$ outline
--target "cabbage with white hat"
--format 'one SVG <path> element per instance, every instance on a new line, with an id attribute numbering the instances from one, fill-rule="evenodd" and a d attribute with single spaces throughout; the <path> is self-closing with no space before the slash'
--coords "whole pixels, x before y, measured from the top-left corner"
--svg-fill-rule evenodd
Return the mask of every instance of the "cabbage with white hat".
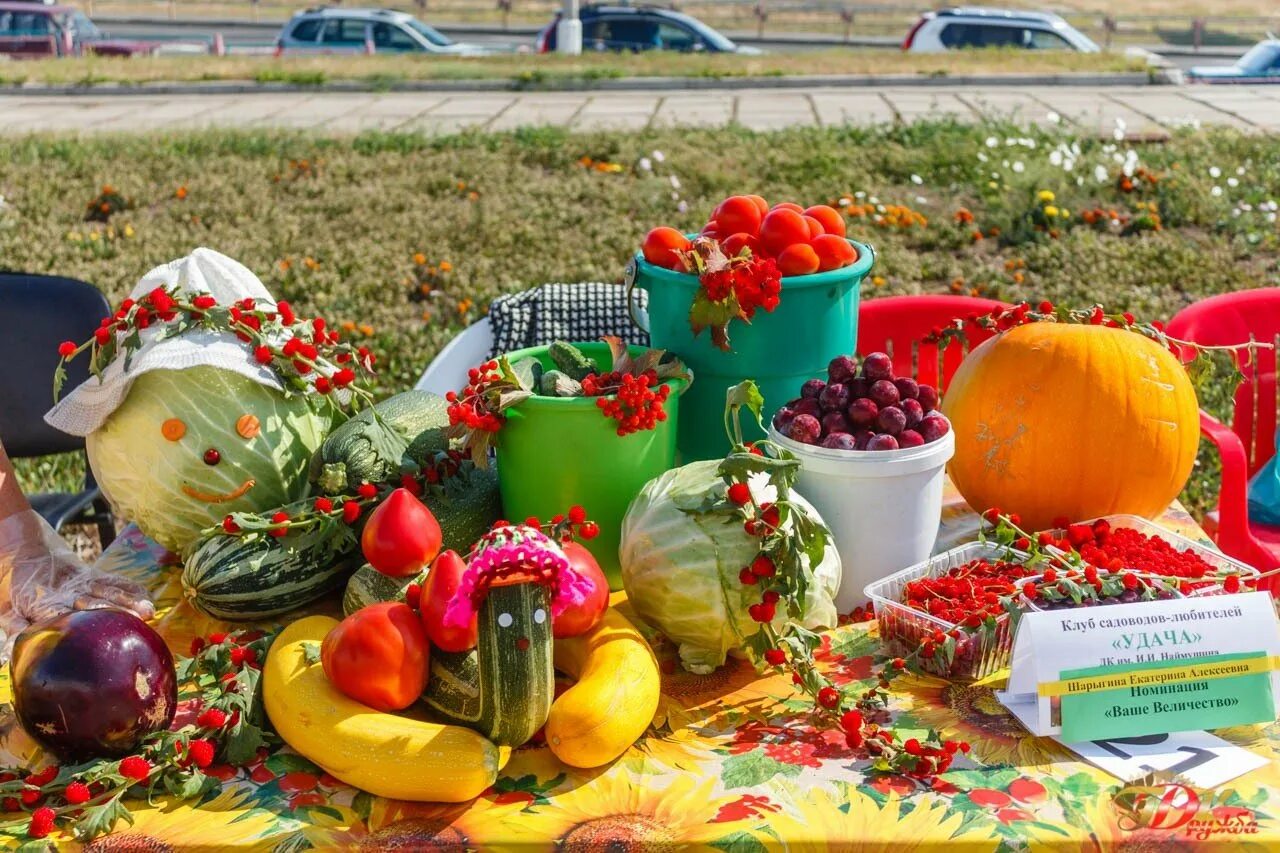
<path id="1" fill-rule="evenodd" d="M 372 372 L 373 358 L 364 347 L 352 347 L 320 320 L 300 321 L 286 302 L 276 302 L 255 274 L 237 261 L 201 247 L 188 256 L 156 268 L 142 278 L 119 309 L 87 343 L 65 342 L 59 350 L 65 360 L 89 351 L 94 375 L 66 395 L 44 417 L 49 424 L 71 434 L 85 436 L 90 466 L 101 489 L 117 513 L 169 550 L 183 555 L 204 531 L 238 512 L 261 512 L 304 497 L 308 462 L 344 409 L 360 406 L 369 396 L 354 384 L 359 375 Z"/>

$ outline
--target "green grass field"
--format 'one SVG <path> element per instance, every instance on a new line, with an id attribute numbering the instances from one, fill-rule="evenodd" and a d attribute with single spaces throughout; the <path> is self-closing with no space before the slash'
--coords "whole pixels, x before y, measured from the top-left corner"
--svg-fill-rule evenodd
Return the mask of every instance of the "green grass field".
<path id="1" fill-rule="evenodd" d="M 1137 146 L 1012 127 L 923 123 L 898 128 L 799 130 L 763 135 L 739 129 L 580 134 L 541 129 L 506 134 L 450 136 L 368 135 L 338 140 L 303 135 L 210 133 L 168 137 L 36 138 L 0 141 L 0 263 L 9 268 L 76 276 L 96 283 L 117 301 L 147 269 L 204 245 L 226 252 L 257 271 L 274 294 L 351 329 L 383 355 L 382 392 L 409 388 L 431 357 L 496 295 L 549 281 L 616 280 L 647 229 L 660 223 L 696 230 L 716 202 L 732 192 L 758 192 L 771 199 L 841 203 L 852 211 L 850 235 L 877 246 L 878 263 L 863 295 L 959 292 L 1078 305 L 1099 302 L 1161 320 L 1206 294 L 1276 284 L 1280 258 L 1276 213 L 1280 176 L 1274 138 L 1214 130 L 1181 133 L 1167 143 Z M 69 483 L 75 475 L 74 459 L 24 464 L 21 475 L 29 489 Z M 86 205 L 106 183 L 132 199 L 134 205 L 103 224 L 84 222 Z M 1032 228 L 1045 207 L 1037 192 L 1055 192 L 1056 235 Z M 1212 473 L 1206 467 L 1188 497 L 1202 506 Z M 1225 392 L 1221 383 L 1205 402 L 1219 407 Z"/>
<path id="2" fill-rule="evenodd" d="M 1117 53 L 1036 52 L 1008 49 L 926 54 L 834 48 L 802 53 L 776 53 L 757 56 L 670 53 L 555 55 L 501 55 L 475 58 L 396 55 L 265 56 L 236 54 L 223 57 L 195 56 L 167 56 L 140 58 L 87 57 L 47 59 L 8 63 L 0 68 L 0 85 L 42 84 L 61 85 L 143 84 L 153 82 L 249 81 L 317 86 L 330 81 L 361 81 L 377 87 L 408 81 L 506 80 L 525 88 L 630 77 L 683 76 L 702 78 L 762 77 L 809 75 L 901 74 L 941 77 L 971 74 L 1140 72 L 1146 70 L 1146 62 Z"/>

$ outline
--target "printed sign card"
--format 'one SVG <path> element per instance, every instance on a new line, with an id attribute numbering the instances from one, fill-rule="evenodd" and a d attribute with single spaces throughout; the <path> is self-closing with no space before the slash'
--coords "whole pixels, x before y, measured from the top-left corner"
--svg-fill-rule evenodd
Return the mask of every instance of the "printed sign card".
<path id="1" fill-rule="evenodd" d="M 1061 741 L 1066 747 L 1094 765 L 1126 782 L 1141 779 L 1153 773 L 1165 773 L 1182 783 L 1201 789 L 1214 789 L 1231 780 L 1270 763 L 1268 759 L 1207 732 L 1200 731 L 1078 743 Z"/>
<path id="2" fill-rule="evenodd" d="M 1036 735 L 1059 735 L 1066 742 L 1137 737 L 1273 721 L 1280 691 L 1280 632 L 1271 598 L 1267 593 L 1247 593 L 1029 613 L 1022 615 L 1016 634 L 1007 689 L 995 695 Z"/>

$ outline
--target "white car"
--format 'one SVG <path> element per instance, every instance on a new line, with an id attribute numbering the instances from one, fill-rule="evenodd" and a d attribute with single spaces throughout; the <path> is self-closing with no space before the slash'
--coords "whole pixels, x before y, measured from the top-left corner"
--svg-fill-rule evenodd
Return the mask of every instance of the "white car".
<path id="1" fill-rule="evenodd" d="M 940 52 L 954 49 L 991 47 L 1042 50 L 1071 50 L 1091 53 L 1100 51 L 1099 46 L 1060 17 L 1050 13 L 982 7 L 958 7 L 923 14 L 904 39 L 902 50 L 914 52 Z"/>
<path id="2" fill-rule="evenodd" d="M 276 47 L 280 52 L 329 53 L 362 53 L 369 45 L 377 53 L 425 53 L 469 56 L 486 55 L 496 52 L 485 46 L 455 42 L 411 15 L 393 10 L 370 8 L 320 7 L 297 13 L 285 24 L 276 40 Z"/>

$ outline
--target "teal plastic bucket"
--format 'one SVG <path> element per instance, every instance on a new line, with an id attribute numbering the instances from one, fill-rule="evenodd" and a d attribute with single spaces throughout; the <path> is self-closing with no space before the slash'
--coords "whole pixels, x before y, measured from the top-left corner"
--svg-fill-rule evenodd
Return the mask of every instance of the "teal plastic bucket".
<path id="1" fill-rule="evenodd" d="M 651 346 L 675 352 L 693 372 L 695 381 L 682 400 L 677 442 L 683 462 L 723 457 L 730 448 L 723 426 L 726 390 L 746 379 L 755 379 L 766 401 L 766 416 L 797 395 L 804 381 L 824 373 L 833 357 L 854 352 L 857 336 L 857 320 L 861 283 L 876 260 L 873 247 L 850 240 L 860 257 L 848 267 L 812 275 L 782 278 L 781 304 L 771 313 L 758 310 L 750 324 L 735 320 L 729 325 L 730 352 L 721 351 L 712 344 L 709 329 L 694 337 L 689 324 L 690 305 L 699 287 L 698 277 L 649 264 L 638 253 L 627 271 L 628 282 L 647 290 Z M 765 437 L 752 422 L 748 427 L 752 439 Z"/>
<path id="2" fill-rule="evenodd" d="M 676 437 L 686 380 L 666 380 L 673 389 L 663 408 L 668 417 L 654 428 L 618 437 L 616 422 L 602 413 L 595 397 L 563 398 L 535 396 L 506 411 L 507 420 L 497 435 L 496 449 L 499 483 L 505 518 L 516 523 L 532 515 L 544 521 L 578 503 L 601 529 L 597 537 L 582 543 L 593 553 L 614 590 L 622 588 L 619 564 L 620 527 L 628 506 L 645 484 L 675 466 Z M 577 343 L 573 344 L 606 371 L 613 367 L 609 346 L 602 343 Z M 555 367 L 545 346 L 516 350 L 505 355 L 513 363 L 528 356 L 538 358 L 548 370 Z M 629 347 L 633 356 L 644 352 L 643 347 Z"/>

